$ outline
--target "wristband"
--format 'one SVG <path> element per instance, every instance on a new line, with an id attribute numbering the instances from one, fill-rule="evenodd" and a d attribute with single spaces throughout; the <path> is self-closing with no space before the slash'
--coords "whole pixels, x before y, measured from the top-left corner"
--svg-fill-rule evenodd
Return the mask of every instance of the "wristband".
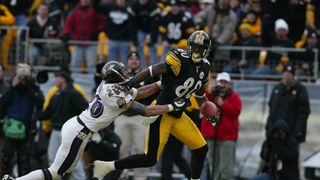
<path id="1" fill-rule="evenodd" d="M 138 94 L 138 90 L 136 88 L 132 88 L 132 94 L 133 92 L 132 97 L 134 100 Z"/>
<path id="2" fill-rule="evenodd" d="M 169 110 L 169 112 L 174 111 L 174 109 L 173 105 L 169 104 L 168 106 Z"/>

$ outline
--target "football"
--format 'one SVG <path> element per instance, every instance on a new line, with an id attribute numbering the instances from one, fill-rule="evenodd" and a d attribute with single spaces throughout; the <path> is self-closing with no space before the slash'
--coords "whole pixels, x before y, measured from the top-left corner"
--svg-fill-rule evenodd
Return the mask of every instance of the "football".
<path id="1" fill-rule="evenodd" d="M 207 101 L 203 103 L 202 103 L 201 107 L 201 111 L 204 116 L 204 117 L 208 118 L 210 117 L 214 117 L 218 112 L 217 106 L 212 102 L 208 101 Z"/>

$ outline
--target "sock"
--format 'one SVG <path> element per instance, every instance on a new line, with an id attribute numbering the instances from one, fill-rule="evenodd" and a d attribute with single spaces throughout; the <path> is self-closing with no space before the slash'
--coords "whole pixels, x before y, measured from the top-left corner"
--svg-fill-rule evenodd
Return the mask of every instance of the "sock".
<path id="1" fill-rule="evenodd" d="M 44 174 L 43 175 L 43 170 L 37 170 L 33 171 L 26 175 L 18 178 L 15 179 L 17 180 L 46 180 Z M 52 180 L 56 179 L 59 175 L 54 171 L 50 168 L 46 170 L 51 173 Z"/>
<path id="2" fill-rule="evenodd" d="M 108 162 L 110 163 L 110 168 L 111 166 L 112 170 L 116 170 L 115 165 L 115 161 L 110 161 L 112 162 Z"/>
<path id="3" fill-rule="evenodd" d="M 42 170 L 36 170 L 34 171 L 33 171 L 26 175 L 15 179 L 18 180 L 36 180 L 34 179 L 41 180 L 45 180 L 44 174 L 43 174 Z"/>

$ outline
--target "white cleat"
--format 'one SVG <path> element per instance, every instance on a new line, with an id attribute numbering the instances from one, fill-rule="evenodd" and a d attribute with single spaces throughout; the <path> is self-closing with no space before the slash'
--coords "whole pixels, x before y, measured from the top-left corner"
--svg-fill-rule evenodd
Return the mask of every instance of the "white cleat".
<path id="1" fill-rule="evenodd" d="M 98 160 L 94 161 L 93 177 L 99 179 L 97 180 L 102 180 L 105 175 L 114 170 L 115 170 L 114 165 L 114 161 L 103 161 Z"/>

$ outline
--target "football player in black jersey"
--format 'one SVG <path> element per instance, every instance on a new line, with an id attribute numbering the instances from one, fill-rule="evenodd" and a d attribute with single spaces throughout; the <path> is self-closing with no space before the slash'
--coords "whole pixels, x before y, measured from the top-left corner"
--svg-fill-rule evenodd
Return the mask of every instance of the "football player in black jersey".
<path id="1" fill-rule="evenodd" d="M 128 87 L 132 87 L 137 83 L 141 82 L 147 78 L 162 75 L 162 89 L 156 101 L 159 105 L 167 103 L 178 97 L 183 98 L 188 102 L 193 92 L 199 105 L 207 100 L 205 96 L 205 84 L 207 83 L 210 69 L 210 64 L 206 58 L 211 45 L 211 41 L 207 33 L 203 31 L 195 31 L 188 39 L 187 50 L 179 49 L 173 49 L 168 53 L 164 62 L 151 66 L 137 74 L 134 78 L 127 82 Z M 126 169 L 152 166 L 157 162 L 170 134 L 174 136 L 189 147 L 192 151 L 191 164 L 192 172 L 192 179 L 199 179 L 204 161 L 207 151 L 207 145 L 199 130 L 193 122 L 184 112 L 184 110 L 180 110 L 162 115 L 157 117 L 157 119 L 151 124 L 147 133 L 146 146 L 144 154 L 133 155 L 123 159 L 108 162 L 102 161 L 94 161 L 94 178 L 102 179 L 104 175 L 113 170 L 118 169 Z"/>

